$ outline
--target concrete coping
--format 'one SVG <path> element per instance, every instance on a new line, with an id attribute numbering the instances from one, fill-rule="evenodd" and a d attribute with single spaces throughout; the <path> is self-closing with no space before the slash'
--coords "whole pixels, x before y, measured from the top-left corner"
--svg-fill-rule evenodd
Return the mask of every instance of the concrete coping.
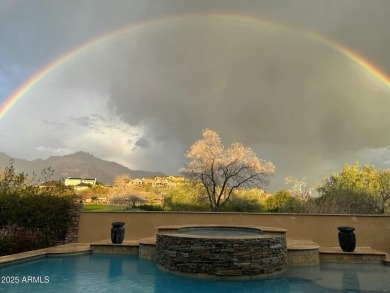
<path id="1" fill-rule="evenodd" d="M 154 235 L 153 237 L 149 237 L 145 238 L 139 240 L 139 244 L 142 245 L 155 245 L 156 243 L 156 238 Z"/>
<path id="2" fill-rule="evenodd" d="M 244 228 L 259 229 L 263 231 L 263 232 L 272 233 L 279 233 L 283 234 L 287 233 L 287 230 L 282 228 L 271 227 L 263 226 L 257 226 L 235 225 L 227 225 L 205 224 L 191 224 L 187 225 L 183 224 L 184 225 L 175 225 L 163 226 L 157 227 L 158 232 L 176 231 L 182 228 L 194 228 L 198 227 L 215 228 Z"/>
<path id="3" fill-rule="evenodd" d="M 139 246 L 139 240 L 124 240 L 122 243 L 118 244 L 113 244 L 111 240 L 109 239 L 104 239 L 106 240 L 97 241 L 99 242 L 94 242 L 89 245 L 94 246 L 108 246 L 106 245 L 115 246 Z"/>
<path id="4" fill-rule="evenodd" d="M 356 255 L 380 255 L 384 257 L 384 259 L 387 255 L 387 253 L 373 249 L 370 247 L 356 247 L 356 249 L 352 252 L 346 252 L 342 251 L 342 249 L 338 247 L 322 247 L 322 245 L 319 249 L 319 253 L 324 254 L 342 254 L 347 255 L 345 254 Z"/>
<path id="5" fill-rule="evenodd" d="M 287 249 L 290 250 L 312 250 L 319 249 L 319 244 L 310 240 L 299 240 L 291 239 L 287 238 Z M 153 236 L 145 238 L 139 240 L 139 244 L 146 245 L 155 245 L 156 243 L 156 236 Z M 389 260 L 390 262 L 390 257 Z"/>
<path id="6" fill-rule="evenodd" d="M 257 226 L 235 225 L 224 225 L 209 224 L 205 225 L 182 225 L 166 226 L 158 227 L 157 235 L 162 235 L 160 234 L 182 238 L 212 239 L 224 239 L 228 240 L 239 239 L 245 240 L 254 239 L 262 239 L 278 237 L 285 237 L 287 230 L 278 228 Z M 231 230 L 230 232 L 224 233 L 219 233 L 219 231 L 210 232 L 210 234 L 206 233 L 197 234 L 196 230 Z M 240 231 L 240 234 L 235 234 L 234 230 Z"/>
<path id="7" fill-rule="evenodd" d="M 89 243 L 73 243 L 57 246 L 41 249 L 10 255 L 0 257 L 0 265 L 36 258 L 44 257 L 48 256 L 61 255 L 72 255 L 77 254 L 90 253 L 91 249 Z"/>
<path id="8" fill-rule="evenodd" d="M 313 241 L 309 240 L 299 240 L 291 239 L 287 238 L 287 249 L 290 250 L 318 250 L 320 247 L 321 246 L 317 243 Z"/>

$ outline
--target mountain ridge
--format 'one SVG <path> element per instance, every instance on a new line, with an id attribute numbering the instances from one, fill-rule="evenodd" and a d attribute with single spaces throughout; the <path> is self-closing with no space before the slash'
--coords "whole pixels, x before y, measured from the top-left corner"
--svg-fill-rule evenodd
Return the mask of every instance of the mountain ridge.
<path id="1" fill-rule="evenodd" d="M 36 174 L 40 174 L 43 169 L 50 167 L 55 171 L 51 179 L 56 180 L 64 179 L 70 177 L 93 178 L 97 178 L 97 181 L 107 184 L 112 184 L 115 178 L 116 177 L 122 174 L 127 174 L 132 178 L 143 178 L 159 176 L 165 176 L 163 172 L 158 172 L 139 170 L 132 170 L 118 163 L 101 159 L 96 157 L 89 153 L 82 151 L 80 151 L 75 153 L 62 156 L 51 156 L 46 159 L 35 159 L 30 161 L 25 159 L 14 158 L 0 151 L 0 168 L 3 168 L 12 160 L 16 172 L 23 172 L 29 175 Z"/>

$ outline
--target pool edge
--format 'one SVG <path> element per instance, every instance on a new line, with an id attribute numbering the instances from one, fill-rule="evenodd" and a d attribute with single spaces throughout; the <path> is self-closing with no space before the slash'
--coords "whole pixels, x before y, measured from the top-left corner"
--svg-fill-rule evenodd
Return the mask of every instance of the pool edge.
<path id="1" fill-rule="evenodd" d="M 69 256 L 83 254 L 87 254 L 91 253 L 91 248 L 89 243 L 73 243 L 41 249 L 19 253 L 17 254 L 8 255 L 0 257 L 0 266 L 17 263 L 22 261 L 43 258 L 47 257 L 64 256 Z"/>

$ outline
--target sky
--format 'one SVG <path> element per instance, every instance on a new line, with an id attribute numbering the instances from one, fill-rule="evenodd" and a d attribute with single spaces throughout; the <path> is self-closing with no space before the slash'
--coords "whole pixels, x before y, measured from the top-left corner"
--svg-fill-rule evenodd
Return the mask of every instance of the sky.
<path id="1" fill-rule="evenodd" d="M 260 158 L 275 163 L 276 172 L 266 190 L 272 192 L 285 188 L 284 177 L 305 178 L 312 187 L 348 163 L 372 164 L 379 168 L 390 168 L 390 115 L 390 29 L 390 0 L 212 0 L 135 0 L 85 1 L 0 0 L 0 151 L 13 157 L 31 160 L 83 151 L 103 159 L 117 162 L 129 168 L 162 172 L 175 175 L 186 162 L 185 153 L 207 127 L 218 133 L 226 147 L 235 141 L 251 148 Z"/>

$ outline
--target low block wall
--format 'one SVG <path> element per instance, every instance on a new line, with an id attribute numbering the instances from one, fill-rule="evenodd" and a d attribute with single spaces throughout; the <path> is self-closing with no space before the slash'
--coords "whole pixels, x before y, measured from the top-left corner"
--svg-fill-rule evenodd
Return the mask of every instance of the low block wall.
<path id="1" fill-rule="evenodd" d="M 238 213 L 209 213 L 187 212 L 81 212 L 78 241 L 90 243 L 110 238 L 111 223 L 118 221 L 125 222 L 125 240 L 136 240 L 155 235 L 159 226 L 178 225 L 196 225 L 200 224 L 231 225 L 266 226 L 288 229 L 287 238 L 296 239 L 309 239 L 317 243 L 321 246 L 338 246 L 338 226 L 350 226 L 355 227 L 357 247 L 370 247 L 374 249 L 390 253 L 390 216 L 362 215 L 314 215 L 292 214 L 260 214 Z"/>

